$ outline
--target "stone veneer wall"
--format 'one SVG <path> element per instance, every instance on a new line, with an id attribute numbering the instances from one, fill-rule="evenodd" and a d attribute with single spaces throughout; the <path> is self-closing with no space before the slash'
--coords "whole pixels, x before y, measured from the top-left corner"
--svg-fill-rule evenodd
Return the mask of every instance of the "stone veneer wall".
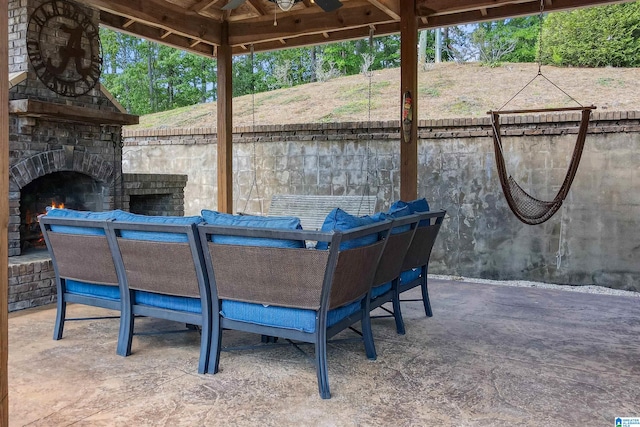
<path id="1" fill-rule="evenodd" d="M 121 207 L 121 159 L 121 126 L 101 125 L 39 117 L 11 115 L 9 119 L 9 158 L 10 164 L 9 179 L 9 256 L 20 255 L 20 190 L 35 179 L 54 172 L 73 171 L 87 175 L 101 185 L 104 210 Z M 27 53 L 27 37 L 29 17 L 33 11 L 48 0 L 9 0 L 9 73 L 26 72 L 27 78 L 9 90 L 9 100 L 24 99 L 37 100 L 98 110 L 116 112 L 117 108 L 101 91 L 98 85 L 86 94 L 75 98 L 61 96 L 47 88 L 37 77 Z M 97 26 L 99 21 L 99 11 L 77 4 Z"/>
<path id="2" fill-rule="evenodd" d="M 46 252 L 40 252 L 32 255 L 20 257 L 10 257 L 8 270 L 9 274 L 8 283 L 8 306 L 9 312 L 34 307 L 45 305 L 56 301 L 56 291 L 55 274 L 51 260 Z"/>
<path id="3" fill-rule="evenodd" d="M 502 194 L 496 171 L 488 118 L 433 120 L 419 122 L 418 173 L 418 193 L 429 200 L 432 208 L 443 208 L 449 211 L 433 253 L 429 272 L 480 278 L 529 280 L 578 285 L 594 284 L 624 289 L 640 290 L 640 196 L 640 112 L 594 113 L 581 165 L 573 186 L 562 208 L 550 221 L 538 226 L 524 226 L 511 213 Z M 267 212 L 272 194 L 377 194 L 379 210 L 386 209 L 391 201 L 399 197 L 399 135 L 397 122 L 368 123 L 315 124 L 237 128 L 234 135 L 233 157 L 235 210 L 250 213 Z M 185 192 L 185 211 L 188 215 L 216 206 L 216 129 L 189 129 L 124 131 L 123 168 L 125 172 L 185 173 L 190 177 Z M 542 199 L 552 199 L 562 180 L 575 143 L 578 114 L 549 116 L 513 116 L 502 126 L 509 136 L 505 142 L 507 168 L 523 186 Z"/>
<path id="4" fill-rule="evenodd" d="M 187 183 L 187 175 L 139 174 L 124 174 L 123 179 L 124 182 L 123 209 L 130 212 L 148 215 L 161 215 L 184 216 L 184 188 Z M 134 200 L 132 203 L 132 196 Z"/>

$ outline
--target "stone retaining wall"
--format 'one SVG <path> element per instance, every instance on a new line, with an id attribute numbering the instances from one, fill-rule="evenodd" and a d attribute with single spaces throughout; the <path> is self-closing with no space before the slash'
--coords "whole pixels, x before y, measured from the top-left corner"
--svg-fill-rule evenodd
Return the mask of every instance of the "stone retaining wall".
<path id="1" fill-rule="evenodd" d="M 520 279 L 579 285 L 593 284 L 640 291 L 640 178 L 640 111 L 594 113 L 581 165 L 572 188 L 561 210 L 547 223 L 537 226 L 524 226 L 511 213 L 502 194 L 496 171 L 489 118 L 433 120 L 419 122 L 418 194 L 428 199 L 433 208 L 447 208 L 448 215 L 432 256 L 431 273 L 495 279 Z M 399 198 L 399 134 L 397 121 L 365 123 L 313 124 L 236 128 L 234 134 L 234 209 L 248 213 L 267 213 L 272 194 L 374 194 L 378 196 L 378 209 L 386 209 L 390 201 Z M 185 215 L 196 214 L 203 208 L 215 208 L 217 198 L 215 128 L 124 131 L 123 170 L 129 172 L 185 173 L 189 177 L 185 192 Z M 505 155 L 508 170 L 524 188 L 541 199 L 552 200 L 562 181 L 572 153 L 578 128 L 579 114 L 562 114 L 551 116 L 511 116 L 503 122 Z"/>

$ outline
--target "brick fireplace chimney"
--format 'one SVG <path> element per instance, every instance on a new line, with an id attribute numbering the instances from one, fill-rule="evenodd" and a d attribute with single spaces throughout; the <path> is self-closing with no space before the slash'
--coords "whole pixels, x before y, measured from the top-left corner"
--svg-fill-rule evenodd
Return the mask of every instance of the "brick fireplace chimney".
<path id="1" fill-rule="evenodd" d="M 66 203 L 68 207 L 82 208 L 100 211 L 121 207 L 123 198 L 121 130 L 123 124 L 137 124 L 137 116 L 129 115 L 101 86 L 96 77 L 99 55 L 92 37 L 99 24 L 99 12 L 78 3 L 65 0 L 9 0 L 9 47 L 10 105 L 9 131 L 10 135 L 9 256 L 20 255 L 25 246 L 32 243 L 20 238 L 32 224 L 32 218 L 52 203 Z"/>

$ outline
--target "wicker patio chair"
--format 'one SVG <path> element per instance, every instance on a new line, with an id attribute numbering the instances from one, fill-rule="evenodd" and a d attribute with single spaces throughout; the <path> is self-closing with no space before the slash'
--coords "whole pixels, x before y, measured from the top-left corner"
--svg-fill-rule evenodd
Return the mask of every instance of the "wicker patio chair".
<path id="1" fill-rule="evenodd" d="M 140 223 L 116 221 L 109 223 L 109 238 L 111 243 L 113 256 L 122 288 L 122 332 L 119 338 L 117 352 L 123 356 L 128 356 L 131 352 L 135 316 L 144 316 L 164 319 L 201 326 L 200 356 L 198 366 L 198 373 L 206 373 L 210 351 L 211 327 L 211 300 L 209 283 L 204 271 L 203 255 L 195 224 Z"/>
<path id="2" fill-rule="evenodd" d="M 376 357 L 369 315 L 369 293 L 380 256 L 388 239 L 391 221 L 385 221 L 343 232 L 321 232 L 297 230 L 284 230 L 198 225 L 205 256 L 205 260 L 212 290 L 214 312 L 220 314 L 213 317 L 212 334 L 212 350 L 209 372 L 218 373 L 222 333 L 224 329 L 233 329 L 264 335 L 311 343 L 315 344 L 315 360 L 320 397 L 324 399 L 330 398 L 327 368 L 326 340 L 358 321 L 362 321 L 363 336 L 366 353 L 371 360 Z M 328 250 L 282 247 L 277 241 L 316 241 L 329 243 Z M 230 245 L 229 238 L 237 239 Z"/>
<path id="3" fill-rule="evenodd" d="M 40 217 L 39 222 L 54 269 L 57 292 L 57 311 L 53 339 L 58 340 L 62 338 L 65 320 L 79 320 L 81 319 L 66 319 L 67 302 L 75 303 L 121 311 L 121 298 L 116 271 L 111 255 L 106 235 L 107 220 L 71 219 L 45 215 Z"/>

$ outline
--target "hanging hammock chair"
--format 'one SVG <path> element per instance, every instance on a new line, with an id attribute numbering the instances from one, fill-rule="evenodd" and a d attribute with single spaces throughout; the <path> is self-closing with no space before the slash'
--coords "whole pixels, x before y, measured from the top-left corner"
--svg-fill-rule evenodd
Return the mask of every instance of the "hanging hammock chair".
<path id="1" fill-rule="evenodd" d="M 499 178 L 504 195 L 511 210 L 524 224 L 535 225 L 540 224 L 551 218 L 560 208 L 568 193 L 578 168 L 582 154 L 587 133 L 591 112 L 595 106 L 584 107 L 551 109 L 526 110 L 490 111 L 493 133 L 494 149 Z M 506 170 L 502 140 L 500 129 L 500 114 L 516 114 L 542 112 L 577 111 L 582 111 L 582 116 L 577 139 L 569 166 L 563 182 L 558 192 L 552 201 L 544 201 L 534 197 L 527 193 Z"/>
<path id="2" fill-rule="evenodd" d="M 511 210 L 524 224 L 535 225 L 543 223 L 549 219 L 559 210 L 569 191 L 576 174 L 582 154 L 587 133 L 591 112 L 596 106 L 583 106 L 560 87 L 543 75 L 541 70 L 542 60 L 542 33 L 544 8 L 545 0 L 540 0 L 539 26 L 538 63 L 538 74 L 532 79 L 498 110 L 487 112 L 491 117 L 495 155 L 499 178 L 504 195 Z M 507 173 L 504 156 L 502 137 L 500 130 L 500 115 L 513 114 L 552 113 L 569 111 L 581 111 L 582 115 L 578 135 L 570 163 L 562 185 L 552 201 L 544 201 L 532 196 L 519 185 L 513 177 Z M 578 107 L 508 110 L 502 110 L 540 76 L 578 105 Z"/>

